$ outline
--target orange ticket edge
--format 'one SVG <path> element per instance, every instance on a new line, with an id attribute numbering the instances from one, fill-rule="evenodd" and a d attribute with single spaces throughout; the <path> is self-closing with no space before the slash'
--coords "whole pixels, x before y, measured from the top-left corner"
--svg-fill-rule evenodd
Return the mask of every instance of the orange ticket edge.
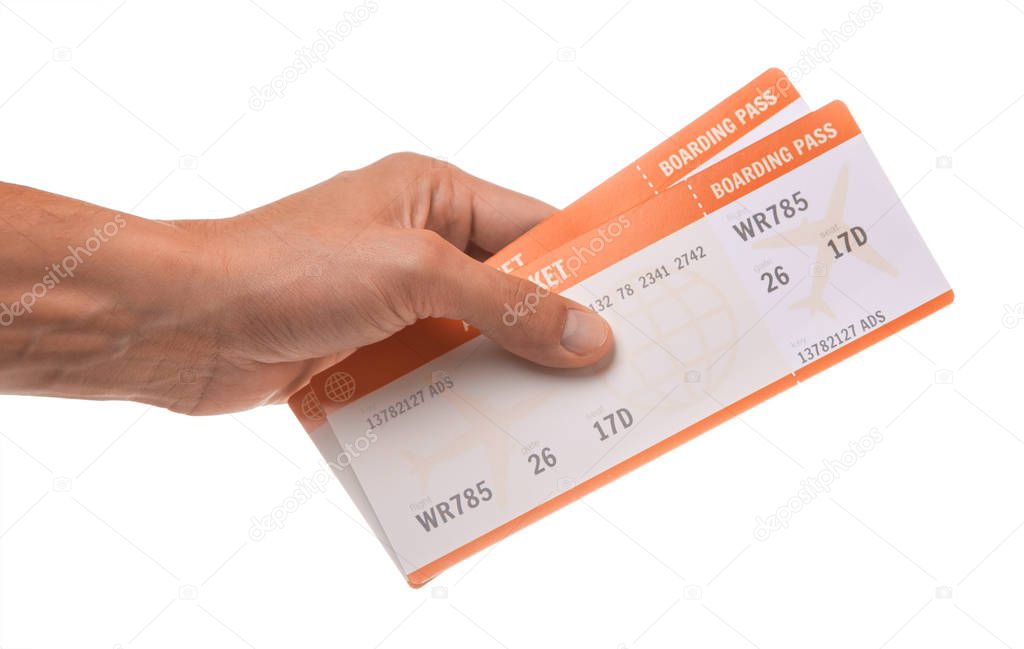
<path id="1" fill-rule="evenodd" d="M 953 302 L 954 292 L 949 290 L 893 320 L 867 333 L 835 351 L 762 388 L 593 477 L 407 575 L 407 583 L 414 588 L 419 588 L 443 571 L 496 543 L 514 533 L 598 489 L 707 431 L 745 412 L 755 406 L 896 333 Z"/>
<path id="2" fill-rule="evenodd" d="M 488 265 L 499 268 L 518 256 L 531 263 L 553 249 L 658 195 L 694 167 L 698 166 L 799 99 L 800 95 L 783 71 L 771 67 L 763 73 L 576 201 L 539 224 L 487 260 Z M 326 377 L 355 363 L 365 368 L 369 365 L 372 379 L 356 381 L 356 392 L 349 397 L 354 400 L 380 387 L 380 374 L 397 367 L 399 375 L 406 373 L 454 347 L 475 337 L 476 332 L 453 326 L 451 321 L 424 319 L 384 340 L 356 351 L 350 356 L 313 377 L 309 383 L 290 397 L 288 403 L 294 414 L 308 432 L 312 432 L 326 420 L 327 409 L 335 410 L 338 406 L 323 398 Z M 767 91 L 771 91 L 778 96 L 777 102 L 725 139 L 713 143 L 710 147 L 670 176 L 653 173 L 660 161 L 727 118 L 735 120 L 736 112 Z M 305 400 L 311 393 L 316 400 L 314 411 L 322 411 L 322 416 L 315 418 L 308 415 Z M 373 388 L 363 391 L 368 382 Z M 644 169 L 652 172 L 649 177 Z"/>

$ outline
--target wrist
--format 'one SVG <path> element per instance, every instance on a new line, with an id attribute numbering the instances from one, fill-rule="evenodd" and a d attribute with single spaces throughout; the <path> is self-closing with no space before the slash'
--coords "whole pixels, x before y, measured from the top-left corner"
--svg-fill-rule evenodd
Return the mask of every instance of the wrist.
<path id="1" fill-rule="evenodd" d="M 223 315 L 233 298 L 231 285 L 225 272 L 227 263 L 217 221 L 148 221 L 139 219 L 139 231 L 128 254 L 132 257 L 124 266 L 138 276 L 129 278 L 133 327 L 128 347 L 119 355 L 126 376 L 133 377 L 135 394 L 128 398 L 179 411 L 189 412 L 201 401 L 223 353 L 222 344 L 225 328 Z"/>

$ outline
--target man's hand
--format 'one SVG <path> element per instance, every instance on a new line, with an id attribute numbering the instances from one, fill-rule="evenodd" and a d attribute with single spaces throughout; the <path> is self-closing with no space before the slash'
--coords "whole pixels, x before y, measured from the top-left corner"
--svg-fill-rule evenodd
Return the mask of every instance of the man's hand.
<path id="1" fill-rule="evenodd" d="M 498 250 L 552 212 L 551 206 L 483 181 L 445 163 L 412 154 L 397 154 L 234 218 L 221 220 L 158 222 L 116 215 L 126 224 L 78 263 L 74 276 L 62 280 L 1 329 L 0 388 L 16 393 L 138 400 L 193 414 L 222 413 L 285 400 L 315 375 L 360 347 L 383 339 L 422 317 L 463 319 L 508 350 L 537 363 L 559 368 L 591 365 L 611 351 L 612 337 L 606 323 L 589 309 L 555 294 L 545 294 L 533 310 L 509 325 L 502 317 L 538 290 L 534 284 L 483 265 L 473 258 Z M 0 281 L 0 302 L 16 306 L 43 268 L 68 254 L 66 247 L 116 216 L 112 211 L 8 184 L 0 189 L 6 199 L 0 230 L 34 210 L 32 227 L 4 234 L 29 240 L 38 250 L 0 248 L 0 258 L 20 269 Z"/>

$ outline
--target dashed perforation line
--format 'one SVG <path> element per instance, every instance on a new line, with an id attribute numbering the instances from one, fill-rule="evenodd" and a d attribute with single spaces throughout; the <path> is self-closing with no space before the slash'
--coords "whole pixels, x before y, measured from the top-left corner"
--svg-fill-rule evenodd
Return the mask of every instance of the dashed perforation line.
<path id="1" fill-rule="evenodd" d="M 653 183 L 648 177 L 646 173 L 642 170 L 639 164 L 635 164 L 635 168 L 641 176 L 648 186 L 653 192 L 655 196 L 659 195 L 659 191 L 655 187 Z"/>
<path id="2" fill-rule="evenodd" d="M 703 217 L 708 215 L 708 214 L 690 182 L 686 181 L 687 187 L 690 191 L 693 198 L 696 202 L 699 208 L 702 212 Z"/>

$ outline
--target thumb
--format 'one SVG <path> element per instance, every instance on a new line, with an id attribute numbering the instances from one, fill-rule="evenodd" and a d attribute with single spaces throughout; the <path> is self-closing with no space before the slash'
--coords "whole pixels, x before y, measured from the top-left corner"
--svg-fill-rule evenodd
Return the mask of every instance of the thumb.
<path id="1" fill-rule="evenodd" d="M 506 274 L 474 260 L 446 242 L 440 242 L 434 252 L 439 277 L 428 278 L 426 287 L 420 287 L 429 304 L 427 308 L 431 315 L 464 320 L 510 352 L 541 365 L 566 368 L 587 366 L 605 357 L 613 348 L 613 336 L 606 321 L 588 308 L 525 279 Z"/>

